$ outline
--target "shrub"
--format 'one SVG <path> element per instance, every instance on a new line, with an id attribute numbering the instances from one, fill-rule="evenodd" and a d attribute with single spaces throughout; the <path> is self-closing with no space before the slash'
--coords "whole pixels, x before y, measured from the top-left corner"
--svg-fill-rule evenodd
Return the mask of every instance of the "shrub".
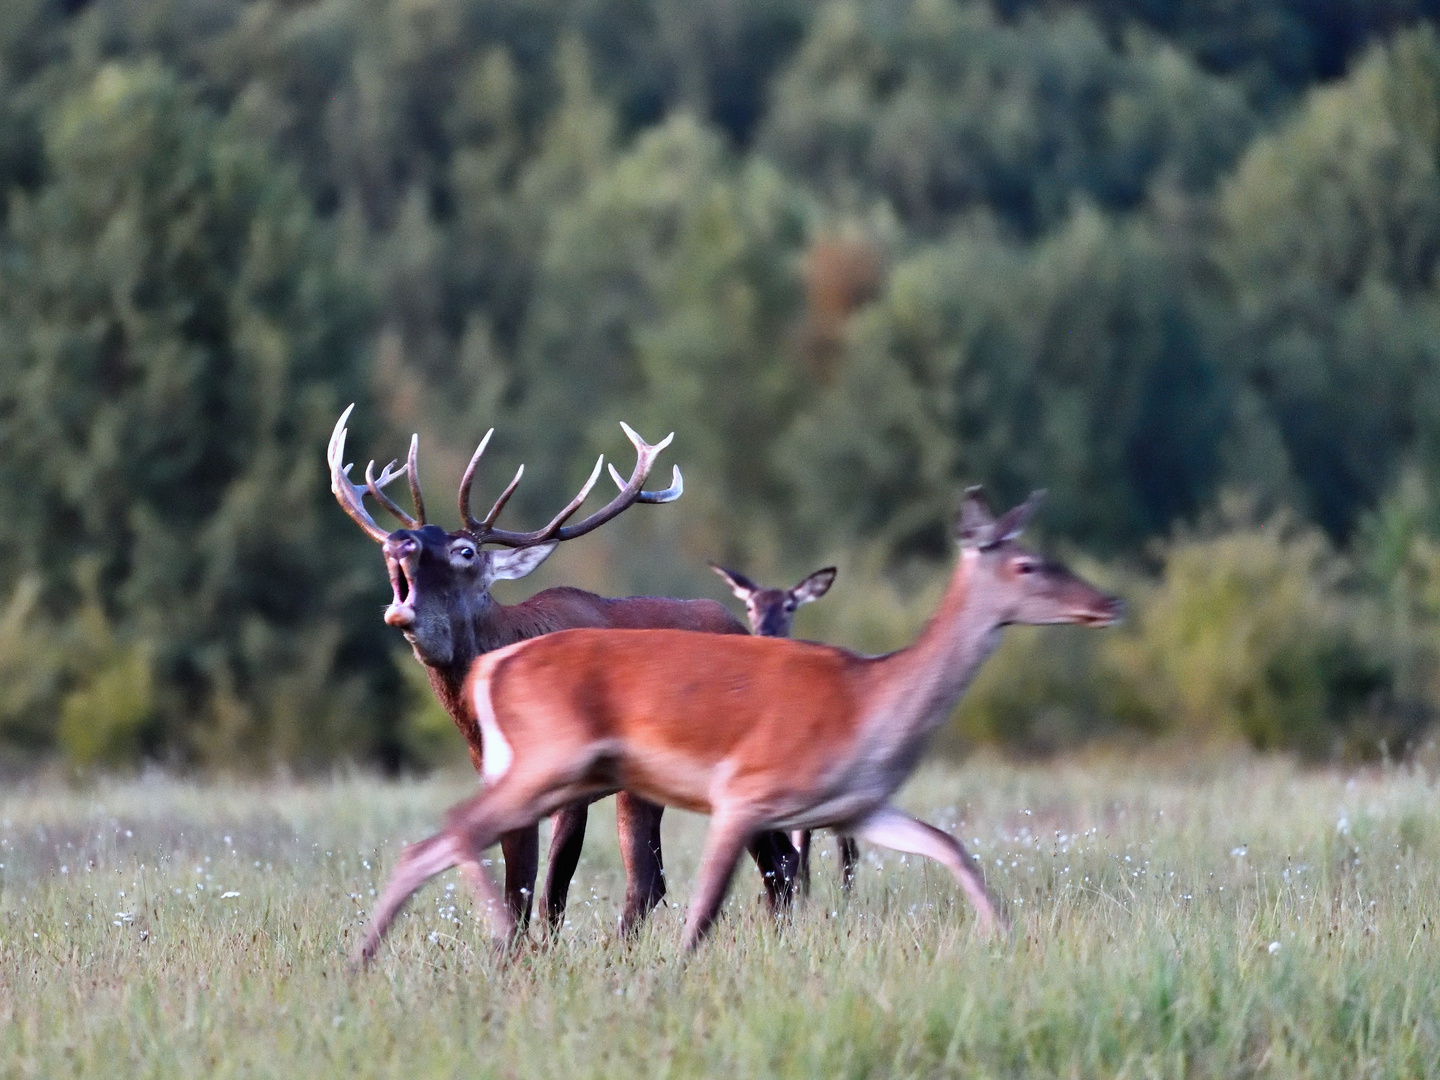
<path id="1" fill-rule="evenodd" d="M 1391 674 L 1382 646 L 1373 638 L 1368 597 L 1347 586 L 1347 566 L 1317 530 L 1282 514 L 1256 524 L 1232 503 L 1225 513 L 1231 527 L 1222 532 L 1178 535 L 1162 551 L 1163 567 L 1158 582 L 1139 590 L 1128 626 L 1107 643 L 1105 657 L 1115 695 L 1112 706 L 1118 716 L 1142 727 L 1204 741 L 1242 739 L 1259 750 L 1285 749 L 1314 759 L 1358 748 L 1385 702 Z"/>

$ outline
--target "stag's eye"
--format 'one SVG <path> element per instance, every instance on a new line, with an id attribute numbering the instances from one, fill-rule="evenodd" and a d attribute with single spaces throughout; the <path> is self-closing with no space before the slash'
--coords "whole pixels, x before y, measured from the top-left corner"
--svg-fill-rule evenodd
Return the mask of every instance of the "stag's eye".
<path id="1" fill-rule="evenodd" d="M 475 557 L 475 552 L 474 548 L 468 545 L 464 545 L 455 549 L 455 554 L 468 561 Z"/>
<path id="2" fill-rule="evenodd" d="M 797 604 L 792 600 L 788 600 L 783 604 L 783 609 L 787 612 L 792 612 L 796 610 Z"/>

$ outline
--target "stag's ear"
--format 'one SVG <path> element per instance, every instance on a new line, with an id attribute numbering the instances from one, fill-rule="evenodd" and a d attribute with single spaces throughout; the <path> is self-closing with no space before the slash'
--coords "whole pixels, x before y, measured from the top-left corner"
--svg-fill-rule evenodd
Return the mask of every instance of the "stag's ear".
<path id="1" fill-rule="evenodd" d="M 559 546 L 558 541 L 550 543 L 521 548 L 492 550 L 490 554 L 490 567 L 493 580 L 519 579 L 527 576 L 540 566 Z"/>
<path id="2" fill-rule="evenodd" d="M 981 549 L 992 544 L 991 538 L 996 522 L 980 486 L 973 486 L 966 490 L 955 528 L 956 537 L 962 547 Z"/>
<path id="3" fill-rule="evenodd" d="M 837 574 L 836 567 L 827 567 L 808 576 L 790 591 L 797 605 L 806 603 L 820 598 L 829 590 Z"/>
<path id="4" fill-rule="evenodd" d="M 1045 495 L 1044 490 L 1036 490 L 1030 495 L 1025 502 L 1005 513 L 992 527 L 990 540 L 985 546 L 993 546 L 1014 539 L 1020 535 L 1038 508 Z"/>
<path id="5" fill-rule="evenodd" d="M 713 563 L 710 563 L 711 569 L 725 581 L 735 595 L 743 601 L 747 601 L 759 589 L 754 583 L 744 576 Z"/>

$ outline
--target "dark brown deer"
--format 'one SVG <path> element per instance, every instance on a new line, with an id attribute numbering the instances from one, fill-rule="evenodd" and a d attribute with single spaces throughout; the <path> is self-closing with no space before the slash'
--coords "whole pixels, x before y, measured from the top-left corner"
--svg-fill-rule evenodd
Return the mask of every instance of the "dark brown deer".
<path id="1" fill-rule="evenodd" d="M 483 762 L 484 743 L 473 709 L 460 690 L 477 656 L 555 630 L 583 627 L 672 628 L 719 634 L 745 634 L 743 626 L 717 601 L 640 597 L 609 599 L 569 586 L 547 589 L 514 606 L 501 605 L 489 594 L 492 581 L 526 577 L 562 543 L 599 527 L 636 503 L 665 504 L 680 497 L 684 486 L 677 466 L 671 487 L 659 492 L 642 490 L 655 460 L 674 435 L 651 447 L 624 423 L 622 427 L 638 453 L 630 480 L 622 482 L 612 465 L 610 472 L 620 491 L 609 503 L 574 525 L 564 524 L 580 509 L 599 477 L 603 456 L 578 494 L 541 530 L 514 533 L 494 525 L 523 476 L 523 465 L 483 519 L 474 518 L 470 505 L 471 482 L 494 429 L 484 435 L 458 488 L 462 528 L 452 533 L 427 522 L 417 471 L 418 437 L 412 437 L 407 464 L 390 463 L 376 476 L 373 461 L 367 466 L 363 486 L 349 480 L 351 465 L 342 464 L 351 406 L 337 421 L 327 453 L 333 491 L 341 506 L 382 549 L 394 593 L 384 621 L 401 630 L 426 670 L 434 692 L 466 740 L 477 771 Z M 660 841 L 661 806 L 620 791 L 616 813 L 627 886 L 621 929 L 628 932 L 664 897 L 665 889 Z M 594 792 L 563 807 L 555 815 L 540 915 L 552 931 L 562 924 L 567 895 L 583 844 L 589 803 L 604 795 Z M 538 826 L 529 822 L 500 838 L 505 861 L 507 905 L 514 925 L 523 931 L 528 922 L 538 867 Z M 789 905 L 798 857 L 784 834 L 759 835 L 750 849 L 763 875 L 768 901 L 777 910 Z M 374 521 L 362 502 L 367 493 L 404 526 L 389 534 Z M 408 514 L 385 493 L 386 486 L 407 475 L 415 514 Z"/>
<path id="2" fill-rule="evenodd" d="M 967 493 L 957 528 L 961 556 L 939 607 L 913 645 L 885 656 L 869 657 L 828 646 L 779 638 L 703 635 L 674 630 L 571 630 L 526 641 L 479 658 L 465 687 L 485 737 L 482 792 L 451 809 L 442 831 L 403 850 L 357 954 L 361 962 L 373 956 L 386 929 L 408 898 L 430 877 L 458 865 L 506 938 L 510 915 L 480 859 L 502 834 L 528 825 L 564 803 L 619 786 L 658 802 L 712 815 L 682 946 L 692 950 L 714 923 L 740 851 L 762 830 L 830 827 L 890 849 L 933 857 L 950 871 L 977 911 L 981 928 L 995 932 L 1005 924 L 976 867 L 959 840 L 896 809 L 890 798 L 913 772 L 933 732 L 944 722 L 1007 625 L 1057 623 L 1108 626 L 1122 615 L 1122 602 L 1015 543 L 1036 505 L 1036 496 L 995 520 L 976 488 Z"/>
<path id="3" fill-rule="evenodd" d="M 795 614 L 799 606 L 820 598 L 828 592 L 837 574 L 836 567 L 827 567 L 813 573 L 789 589 L 766 588 L 759 586 L 740 573 L 712 563 L 711 567 L 745 605 L 752 632 L 760 636 L 787 638 L 791 636 Z M 848 897 L 852 887 L 859 858 L 858 844 L 853 837 L 841 834 L 836 837 L 840 859 L 842 893 Z M 810 887 L 810 855 L 812 830 L 793 830 L 789 837 L 799 853 L 796 880 L 802 895 L 808 896 Z"/>

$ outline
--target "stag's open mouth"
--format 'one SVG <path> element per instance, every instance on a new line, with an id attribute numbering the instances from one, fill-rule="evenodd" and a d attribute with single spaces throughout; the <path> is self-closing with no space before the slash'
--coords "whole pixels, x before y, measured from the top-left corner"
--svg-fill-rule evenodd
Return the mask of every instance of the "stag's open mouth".
<path id="1" fill-rule="evenodd" d="M 384 617 L 386 624 L 408 630 L 414 624 L 416 617 L 414 606 L 409 600 L 413 594 L 413 579 L 410 561 L 387 557 L 386 562 L 392 586 L 392 603 L 386 610 Z"/>

